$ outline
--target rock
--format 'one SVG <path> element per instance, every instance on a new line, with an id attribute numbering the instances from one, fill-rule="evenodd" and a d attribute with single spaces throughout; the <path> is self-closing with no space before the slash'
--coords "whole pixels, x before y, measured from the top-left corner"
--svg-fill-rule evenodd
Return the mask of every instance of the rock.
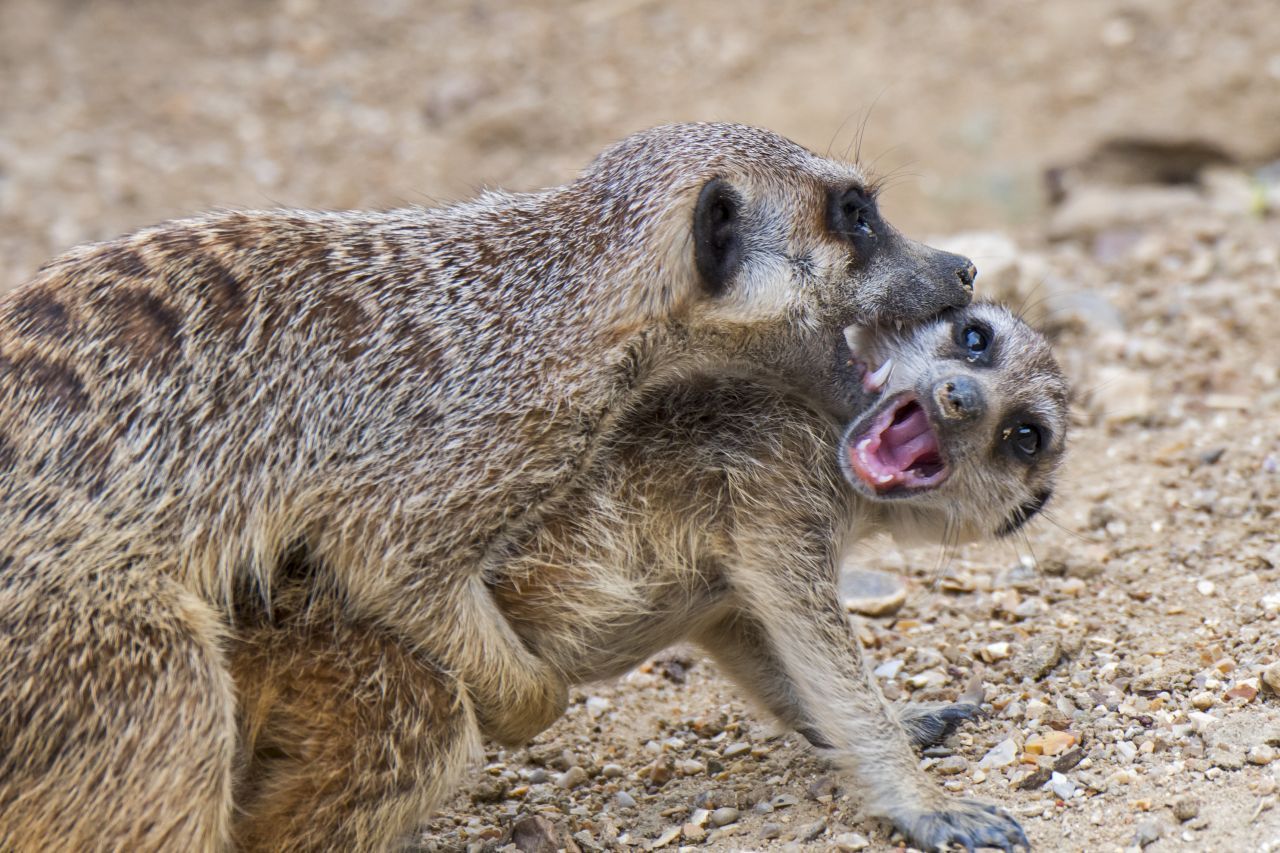
<path id="1" fill-rule="evenodd" d="M 507 780 L 499 776 L 485 776 L 478 780 L 472 788 L 471 797 L 472 801 L 479 804 L 499 802 L 507 796 L 510 786 Z"/>
<path id="2" fill-rule="evenodd" d="M 944 759 L 934 766 L 935 771 L 942 776 L 951 776 L 963 773 L 968 769 L 968 762 L 961 756 L 951 756 Z"/>
<path id="3" fill-rule="evenodd" d="M 1265 743 L 1254 746 L 1250 749 L 1247 755 L 1247 761 L 1251 764 L 1263 766 L 1269 764 L 1276 759 L 1276 749 Z"/>
<path id="4" fill-rule="evenodd" d="M 1190 700 L 1191 704 L 1196 708 L 1202 711 L 1206 711 L 1215 704 L 1215 699 L 1213 695 L 1205 690 L 1192 696 Z"/>
<path id="5" fill-rule="evenodd" d="M 1053 766 L 1053 770 L 1060 772 L 1065 772 L 1077 766 L 1084 759 L 1084 751 L 1078 747 L 1074 747 L 1058 757 Z"/>
<path id="6" fill-rule="evenodd" d="M 798 798 L 790 794 L 779 794 L 770 801 L 771 808 L 778 809 L 793 806 L 799 803 Z"/>
<path id="7" fill-rule="evenodd" d="M 601 697 L 592 696 L 587 699 L 585 706 L 589 717 L 594 720 L 598 719 L 606 713 L 611 708 L 611 704 L 608 700 Z"/>
<path id="8" fill-rule="evenodd" d="M 1011 663 L 1012 671 L 1016 677 L 1035 681 L 1043 678 L 1056 666 L 1063 656 L 1063 650 L 1060 638 L 1053 634 L 1034 637 L 1020 652 Z"/>
<path id="9" fill-rule="evenodd" d="M 1070 732 L 1060 731 L 1051 731 L 1044 735 L 1035 735 L 1027 740 L 1024 748 L 1026 752 L 1035 755 L 1055 756 L 1064 753 L 1076 744 L 1077 740 L 1076 736 Z"/>
<path id="10" fill-rule="evenodd" d="M 681 829 L 682 837 L 686 840 L 697 843 L 702 841 L 706 838 L 707 832 L 703 827 L 693 823 L 685 823 Z"/>
<path id="11" fill-rule="evenodd" d="M 1005 739 L 990 750 L 979 762 L 979 769 L 989 769 L 1006 767 L 1016 760 L 1018 752 L 1018 745 L 1011 739 Z"/>
<path id="12" fill-rule="evenodd" d="M 1007 642 L 997 642 L 986 645 L 980 652 L 982 659 L 987 662 L 991 663 L 1008 658 L 1011 653 L 1011 645 Z"/>
<path id="13" fill-rule="evenodd" d="M 634 808 L 637 804 L 634 798 L 625 790 L 621 790 L 616 793 L 614 798 L 616 805 L 620 808 L 627 809 Z"/>
<path id="14" fill-rule="evenodd" d="M 712 812 L 709 818 L 710 823 L 717 827 L 723 827 L 738 821 L 740 814 L 738 809 L 731 807 L 721 807 Z"/>
<path id="15" fill-rule="evenodd" d="M 1261 681 L 1272 693 L 1280 693 L 1280 662 L 1276 662 L 1267 666 L 1262 672 Z"/>
<path id="16" fill-rule="evenodd" d="M 906 584 L 900 576 L 886 572 L 872 570 L 845 568 L 840 577 L 840 592 L 847 610 L 867 616 L 884 616 L 897 612 L 906 601 L 907 589 Z"/>
<path id="17" fill-rule="evenodd" d="M 904 665 L 903 659 L 895 659 L 884 663 L 875 668 L 873 672 L 874 675 L 881 678 L 892 679 L 896 677 Z"/>
<path id="18" fill-rule="evenodd" d="M 761 837 L 765 839 L 776 839 L 780 837 L 782 832 L 782 828 L 780 824 L 774 823 L 766 823 L 761 826 Z"/>
<path id="19" fill-rule="evenodd" d="M 685 759 L 676 762 L 676 769 L 681 775 L 688 776 L 700 775 L 706 772 L 706 766 L 703 762 L 692 759 Z"/>
<path id="20" fill-rule="evenodd" d="M 869 846 L 869 842 L 865 837 L 858 833 L 854 832 L 846 832 L 835 836 L 832 840 L 835 847 L 841 853 L 855 853 Z"/>
<path id="21" fill-rule="evenodd" d="M 614 763 L 610 763 L 604 765 L 601 769 L 601 775 L 605 778 L 611 779 L 615 778 L 619 778 L 625 775 L 625 770 L 621 765 Z"/>
<path id="22" fill-rule="evenodd" d="M 722 756 L 727 759 L 736 758 L 751 752 L 751 744 L 739 741 L 726 746 L 722 752 Z"/>
<path id="23" fill-rule="evenodd" d="M 580 766 L 571 767 L 558 777 L 556 781 L 557 786 L 567 790 L 575 788 L 587 781 L 588 775 L 586 771 Z"/>
<path id="24" fill-rule="evenodd" d="M 1198 801 L 1189 796 L 1185 796 L 1178 799 L 1173 806 L 1173 811 L 1174 815 L 1179 821 L 1184 822 L 1194 819 L 1199 815 L 1200 807 Z"/>
<path id="25" fill-rule="evenodd" d="M 1077 789 L 1075 784 L 1067 777 L 1061 773 L 1057 772 L 1052 772 L 1048 785 L 1050 789 L 1058 799 L 1065 801 L 1070 799 L 1075 793 Z"/>
<path id="26" fill-rule="evenodd" d="M 1227 770 L 1239 770 L 1244 766 L 1245 758 L 1241 751 L 1226 744 L 1219 744 L 1209 748 L 1206 754 L 1206 759 L 1214 766 Z"/>
<path id="27" fill-rule="evenodd" d="M 555 853 L 566 846 L 554 824 L 540 816 L 529 816 L 516 821 L 511 828 L 509 840 L 521 853 Z"/>
<path id="28" fill-rule="evenodd" d="M 675 774 L 675 764 L 673 758 L 667 757 L 666 759 L 657 761 L 650 767 L 647 775 L 651 784 L 657 787 L 661 787 L 671 781 Z"/>
<path id="29" fill-rule="evenodd" d="M 1198 192 L 1186 187 L 1085 185 L 1074 189 L 1052 215 L 1049 225 L 1049 235 L 1056 240 L 1071 238 L 1087 238 L 1102 232 L 1138 226 L 1154 221 L 1159 221 L 1176 211 L 1193 212 L 1204 207 L 1204 200 Z"/>
<path id="30" fill-rule="evenodd" d="M 1141 847 L 1146 847 L 1161 838 L 1165 833 L 1165 823 L 1157 817 L 1152 817 L 1142 821 L 1137 825 L 1135 835 L 1135 843 Z"/>
<path id="31" fill-rule="evenodd" d="M 800 827 L 796 833 L 797 840 L 805 843 L 814 841 L 826 832 L 827 825 L 825 820 L 820 820 L 813 823 Z"/>
<path id="32" fill-rule="evenodd" d="M 1037 790 L 1050 780 L 1053 773 L 1049 768 L 1036 768 L 1020 778 L 1013 783 L 1015 788 L 1019 790 Z"/>
<path id="33" fill-rule="evenodd" d="M 681 826 L 669 827 L 648 845 L 650 849 L 657 849 L 668 845 L 681 836 Z"/>

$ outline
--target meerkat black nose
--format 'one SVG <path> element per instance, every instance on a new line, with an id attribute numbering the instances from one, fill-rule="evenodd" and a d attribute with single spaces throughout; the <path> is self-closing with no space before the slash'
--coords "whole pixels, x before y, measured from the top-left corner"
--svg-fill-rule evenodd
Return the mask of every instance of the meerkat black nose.
<path id="1" fill-rule="evenodd" d="M 961 256 L 955 256 L 964 264 L 956 270 L 956 274 L 960 281 L 963 288 L 971 292 L 977 275 L 977 269 L 973 262 Z"/>
<path id="2" fill-rule="evenodd" d="M 977 381 L 967 376 L 960 375 L 940 381 L 935 388 L 934 396 L 939 411 L 944 418 L 951 420 L 967 420 L 979 416 L 984 409 L 985 403 L 982 391 Z"/>

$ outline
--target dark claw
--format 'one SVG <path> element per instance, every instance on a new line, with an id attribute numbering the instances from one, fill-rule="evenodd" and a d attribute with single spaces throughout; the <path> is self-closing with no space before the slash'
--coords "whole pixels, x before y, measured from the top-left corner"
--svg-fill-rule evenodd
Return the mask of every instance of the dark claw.
<path id="1" fill-rule="evenodd" d="M 967 703 L 955 703 L 942 706 L 932 710 L 912 713 L 911 706 L 907 706 L 902 715 L 902 721 L 917 748 L 924 748 L 941 743 L 953 733 L 960 724 L 982 718 L 983 713 L 979 705 Z"/>

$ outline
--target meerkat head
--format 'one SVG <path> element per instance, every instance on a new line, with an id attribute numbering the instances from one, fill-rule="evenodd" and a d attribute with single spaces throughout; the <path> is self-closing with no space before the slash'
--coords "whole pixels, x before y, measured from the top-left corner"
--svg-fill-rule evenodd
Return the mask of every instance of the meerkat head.
<path id="1" fill-rule="evenodd" d="M 898 536 L 961 540 L 1010 535 L 1037 514 L 1050 499 L 1064 450 L 1068 419 L 1068 384 L 1045 339 L 1002 306 L 978 303 L 945 313 L 934 320 L 899 331 L 882 327 L 852 327 L 846 332 L 854 364 L 861 369 L 865 413 L 846 429 L 840 448 L 842 468 L 855 489 L 880 506 L 886 526 Z"/>
<path id="2" fill-rule="evenodd" d="M 643 260 L 626 278 L 650 314 L 676 314 L 694 323 L 767 325 L 769 321 L 834 334 L 853 322 L 916 322 L 970 302 L 975 269 L 968 259 L 928 247 L 904 237 L 879 214 L 876 185 L 855 165 L 819 156 L 773 132 L 734 124 L 684 124 L 656 128 L 633 135 L 604 151 L 579 179 L 577 187 L 598 206 L 593 218 L 606 227 L 618 254 Z M 638 240 L 644 251 L 629 251 Z"/>

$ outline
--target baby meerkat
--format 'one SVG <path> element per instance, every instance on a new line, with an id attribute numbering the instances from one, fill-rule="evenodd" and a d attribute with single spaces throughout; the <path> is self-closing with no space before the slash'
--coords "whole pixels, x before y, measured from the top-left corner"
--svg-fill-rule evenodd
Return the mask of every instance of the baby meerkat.
<path id="1" fill-rule="evenodd" d="M 604 441 L 591 467 L 554 516 L 506 547 L 485 578 L 503 615 L 529 650 L 573 685 L 615 677 L 674 642 L 692 640 L 704 647 L 746 692 L 848 772 L 868 811 L 885 817 L 921 848 L 1028 845 L 1015 820 L 990 805 L 948 798 L 920 769 L 911 747 L 935 743 L 979 709 L 968 703 L 889 705 L 870 674 L 837 592 L 838 567 L 851 546 L 878 530 L 939 541 L 1009 535 L 1048 501 L 1066 438 L 1068 387 L 1044 339 L 1000 306 L 977 304 L 903 331 L 877 325 L 852 331 L 842 364 L 851 407 L 862 413 L 846 426 L 800 395 L 746 378 L 700 375 L 652 388 L 632 405 Z M 323 722 L 337 679 L 329 664 L 309 687 L 316 649 L 370 644 L 369 631 L 332 617 L 331 605 L 303 604 L 241 633 L 231 659 L 264 676 L 245 695 L 250 747 L 274 756 L 248 771 L 253 785 L 270 785 L 274 776 L 322 772 L 327 760 L 306 748 L 306 733 Z M 460 765 L 443 763 L 431 778 L 444 786 Z"/>
<path id="2" fill-rule="evenodd" d="M 915 322 L 969 302 L 975 269 L 969 261 L 905 239 L 878 215 L 874 188 L 857 167 L 818 156 L 771 132 L 739 125 L 691 124 L 651 129 L 618 142 L 566 185 L 529 193 L 491 192 L 451 207 L 380 212 L 232 211 L 163 224 L 117 240 L 70 250 L 0 302 L 0 849 L 222 849 L 232 842 L 269 849 L 388 847 L 431 808 L 481 733 L 505 742 L 523 742 L 563 713 L 569 674 L 517 632 L 494 598 L 509 554 L 544 528 L 562 529 L 599 451 L 654 388 L 680 388 L 687 377 L 746 376 L 783 388 L 836 415 L 849 403 L 832 395 L 831 354 L 845 325 L 868 320 Z M 323 638 L 228 659 L 233 612 L 288 614 L 294 594 L 276 595 L 293 564 L 320 566 L 312 587 L 336 609 L 328 643 Z M 234 771 L 239 757 L 275 753 L 241 747 L 274 726 L 239 697 L 291 694 L 313 766 L 262 778 Z"/>

